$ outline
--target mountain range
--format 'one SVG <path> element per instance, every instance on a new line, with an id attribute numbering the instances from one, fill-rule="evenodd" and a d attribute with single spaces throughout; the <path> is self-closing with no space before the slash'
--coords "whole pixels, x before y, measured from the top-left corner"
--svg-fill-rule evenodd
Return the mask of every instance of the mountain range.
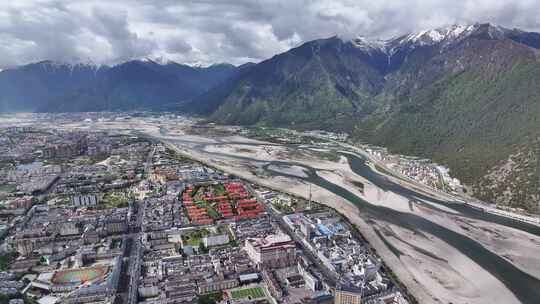
<path id="1" fill-rule="evenodd" d="M 164 110 L 172 104 L 174 107 L 201 94 L 235 74 L 236 67 L 228 64 L 219 64 L 206 67 L 193 67 L 173 62 L 161 62 L 149 59 L 128 61 L 114 66 L 97 65 L 90 63 L 79 63 L 73 64 L 44 61 L 6 70 L 0 72 L 0 111 L 72 112 L 147 109 Z"/>
<path id="2" fill-rule="evenodd" d="M 114 66 L 64 65 L 42 62 L 0 72 L 0 110 L 37 111 L 85 111 L 143 109 L 174 109 L 206 116 L 217 123 L 292 127 L 299 129 L 323 129 L 349 132 L 355 139 L 387 147 L 394 152 L 427 157 L 450 167 L 454 175 L 469 185 L 476 196 L 486 200 L 537 211 L 540 198 L 540 55 L 540 34 L 487 24 L 449 26 L 410 34 L 386 40 L 373 40 L 362 37 L 347 39 L 336 37 L 311 41 L 259 63 L 240 66 L 220 65 L 203 68 L 195 68 L 179 64 L 137 60 Z"/>
<path id="3" fill-rule="evenodd" d="M 415 33 L 387 40 L 370 40 L 363 38 L 344 40 L 337 37 L 312 41 L 262 62 L 193 100 L 188 106 L 198 113 L 210 116 L 213 121 L 230 124 L 259 124 L 275 126 L 292 126 L 303 129 L 324 129 L 349 132 L 358 140 L 384 146 L 397 153 L 427 157 L 450 167 L 454 175 L 469 185 L 476 196 L 489 201 L 538 211 L 540 177 L 538 156 L 540 134 L 540 34 L 486 24 L 457 25 Z"/>

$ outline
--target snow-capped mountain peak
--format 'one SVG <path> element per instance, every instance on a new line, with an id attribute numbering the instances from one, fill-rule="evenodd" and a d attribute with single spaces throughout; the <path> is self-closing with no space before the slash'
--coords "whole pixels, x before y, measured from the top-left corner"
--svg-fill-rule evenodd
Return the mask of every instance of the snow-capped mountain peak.
<path id="1" fill-rule="evenodd" d="M 365 51 L 370 52 L 376 50 L 380 51 L 385 52 L 389 42 L 388 40 L 380 40 L 382 39 L 371 40 L 363 36 L 359 36 L 351 41 L 357 47 L 364 50 Z"/>
<path id="2" fill-rule="evenodd" d="M 455 24 L 450 26 L 442 27 L 435 29 L 426 30 L 404 36 L 406 37 L 401 42 L 408 42 L 420 45 L 430 45 L 442 42 L 451 42 L 464 37 L 473 32 L 477 27 L 477 25 L 467 25 Z"/>
<path id="3" fill-rule="evenodd" d="M 154 58 L 149 57 L 145 57 L 138 59 L 138 61 L 143 62 L 156 64 L 161 65 L 165 65 L 177 63 L 174 61 L 169 59 L 162 56 L 158 56 L 160 57 L 152 57 Z"/>
<path id="4" fill-rule="evenodd" d="M 496 25 L 474 23 L 476 24 L 456 24 L 417 32 L 408 34 L 398 37 L 385 40 L 371 40 L 361 36 L 351 40 L 354 45 L 366 52 L 370 53 L 376 50 L 382 51 L 388 55 L 392 55 L 396 50 L 405 45 L 412 48 L 423 46 L 439 45 L 444 49 L 466 38 L 475 33 L 484 32 L 492 39 L 500 39 L 505 37 L 510 30 Z"/>

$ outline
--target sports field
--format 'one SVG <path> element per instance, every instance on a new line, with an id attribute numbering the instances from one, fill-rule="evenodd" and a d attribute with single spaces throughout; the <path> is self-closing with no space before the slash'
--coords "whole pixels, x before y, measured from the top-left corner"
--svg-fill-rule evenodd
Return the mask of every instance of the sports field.
<path id="1" fill-rule="evenodd" d="M 254 288 L 249 288 L 231 291 L 231 296 L 233 300 L 248 298 L 253 299 L 266 297 L 264 290 L 260 287 L 252 287 Z"/>
<path id="2" fill-rule="evenodd" d="M 85 268 L 68 270 L 56 271 L 51 281 L 57 284 L 81 284 L 93 281 L 106 275 L 108 271 L 108 267 L 98 266 L 99 267 Z"/>

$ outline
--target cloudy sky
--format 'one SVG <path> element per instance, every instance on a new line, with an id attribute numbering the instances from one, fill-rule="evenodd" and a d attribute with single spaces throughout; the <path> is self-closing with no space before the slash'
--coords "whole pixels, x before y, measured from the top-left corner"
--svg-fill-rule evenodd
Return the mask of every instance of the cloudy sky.
<path id="1" fill-rule="evenodd" d="M 540 1 L 536 0 L 336 0 L 129 0 L 102 1 L 91 0 L 2 0 L 0 4 L 0 69 L 46 59 L 68 62 L 79 61 L 92 61 L 97 63 L 112 64 L 134 58 L 148 57 L 155 58 L 161 57 L 179 62 L 204 65 L 221 62 L 239 64 L 249 61 L 259 61 L 309 40 L 337 35 L 344 37 L 364 36 L 386 38 L 414 31 L 458 23 L 490 22 L 508 27 L 536 31 L 540 31 Z"/>

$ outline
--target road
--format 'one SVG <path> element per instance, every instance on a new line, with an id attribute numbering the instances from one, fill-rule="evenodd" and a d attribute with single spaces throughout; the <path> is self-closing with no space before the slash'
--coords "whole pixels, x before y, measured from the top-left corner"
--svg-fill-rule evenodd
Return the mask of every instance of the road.
<path id="1" fill-rule="evenodd" d="M 298 236 L 295 232 L 291 230 L 289 226 L 286 224 L 281 216 L 279 216 L 278 223 L 281 229 L 291 236 L 297 245 L 300 246 L 304 254 L 310 261 L 312 265 L 316 265 L 317 270 L 323 275 L 323 280 L 326 285 L 333 287 L 335 287 L 338 279 L 335 274 L 330 271 L 324 266 L 318 266 L 323 264 L 322 263 L 309 248 L 306 247 L 301 237 Z"/>
<path id="2" fill-rule="evenodd" d="M 300 237 L 293 231 L 290 228 L 283 219 L 283 215 L 275 210 L 264 201 L 254 190 L 249 183 L 246 183 L 246 187 L 248 191 L 252 193 L 253 196 L 255 196 L 258 202 L 265 207 L 268 213 L 275 222 L 278 223 L 279 227 L 290 236 L 291 236 L 297 245 L 297 246 L 301 248 L 305 256 L 310 260 L 311 264 L 316 266 L 318 272 L 322 277 L 323 282 L 327 285 L 332 286 L 332 287 L 336 285 L 337 280 L 336 276 L 324 267 L 319 267 L 322 263 L 305 245 Z"/>
<path id="3" fill-rule="evenodd" d="M 317 269 L 320 275 L 322 275 L 322 279 L 325 284 L 333 287 L 337 284 L 337 279 L 335 275 L 323 266 L 319 267 L 322 263 L 309 248 L 306 247 L 301 237 L 300 237 L 287 225 L 283 219 L 283 214 L 279 213 L 266 203 L 253 189 L 249 183 L 246 183 L 246 187 L 256 198 L 259 203 L 266 207 L 266 209 L 269 214 L 276 223 L 278 223 L 279 227 L 290 236 L 291 236 L 297 245 L 297 246 L 301 248 L 304 254 Z"/>
<path id="4" fill-rule="evenodd" d="M 125 304 L 134 304 L 138 303 L 138 289 L 140 273 L 140 267 L 143 250 L 141 241 L 142 239 L 142 227 L 144 215 L 144 202 L 134 201 L 129 207 L 136 210 L 134 225 L 130 225 L 131 233 L 126 236 L 127 241 L 131 244 L 130 250 L 125 252 L 125 256 L 128 260 L 128 267 L 127 274 L 129 283 L 127 297 L 125 297 Z M 154 147 L 148 155 L 143 168 L 143 179 L 147 178 L 147 177 L 152 165 L 152 161 L 156 148 Z"/>
<path id="5" fill-rule="evenodd" d="M 138 301 L 138 291 L 137 291 L 139 283 L 140 269 L 141 247 L 140 233 L 137 233 L 135 237 L 132 238 L 133 242 L 132 245 L 131 254 L 129 258 L 128 274 L 129 278 L 129 285 L 127 301 L 128 304 L 136 304 Z"/>

